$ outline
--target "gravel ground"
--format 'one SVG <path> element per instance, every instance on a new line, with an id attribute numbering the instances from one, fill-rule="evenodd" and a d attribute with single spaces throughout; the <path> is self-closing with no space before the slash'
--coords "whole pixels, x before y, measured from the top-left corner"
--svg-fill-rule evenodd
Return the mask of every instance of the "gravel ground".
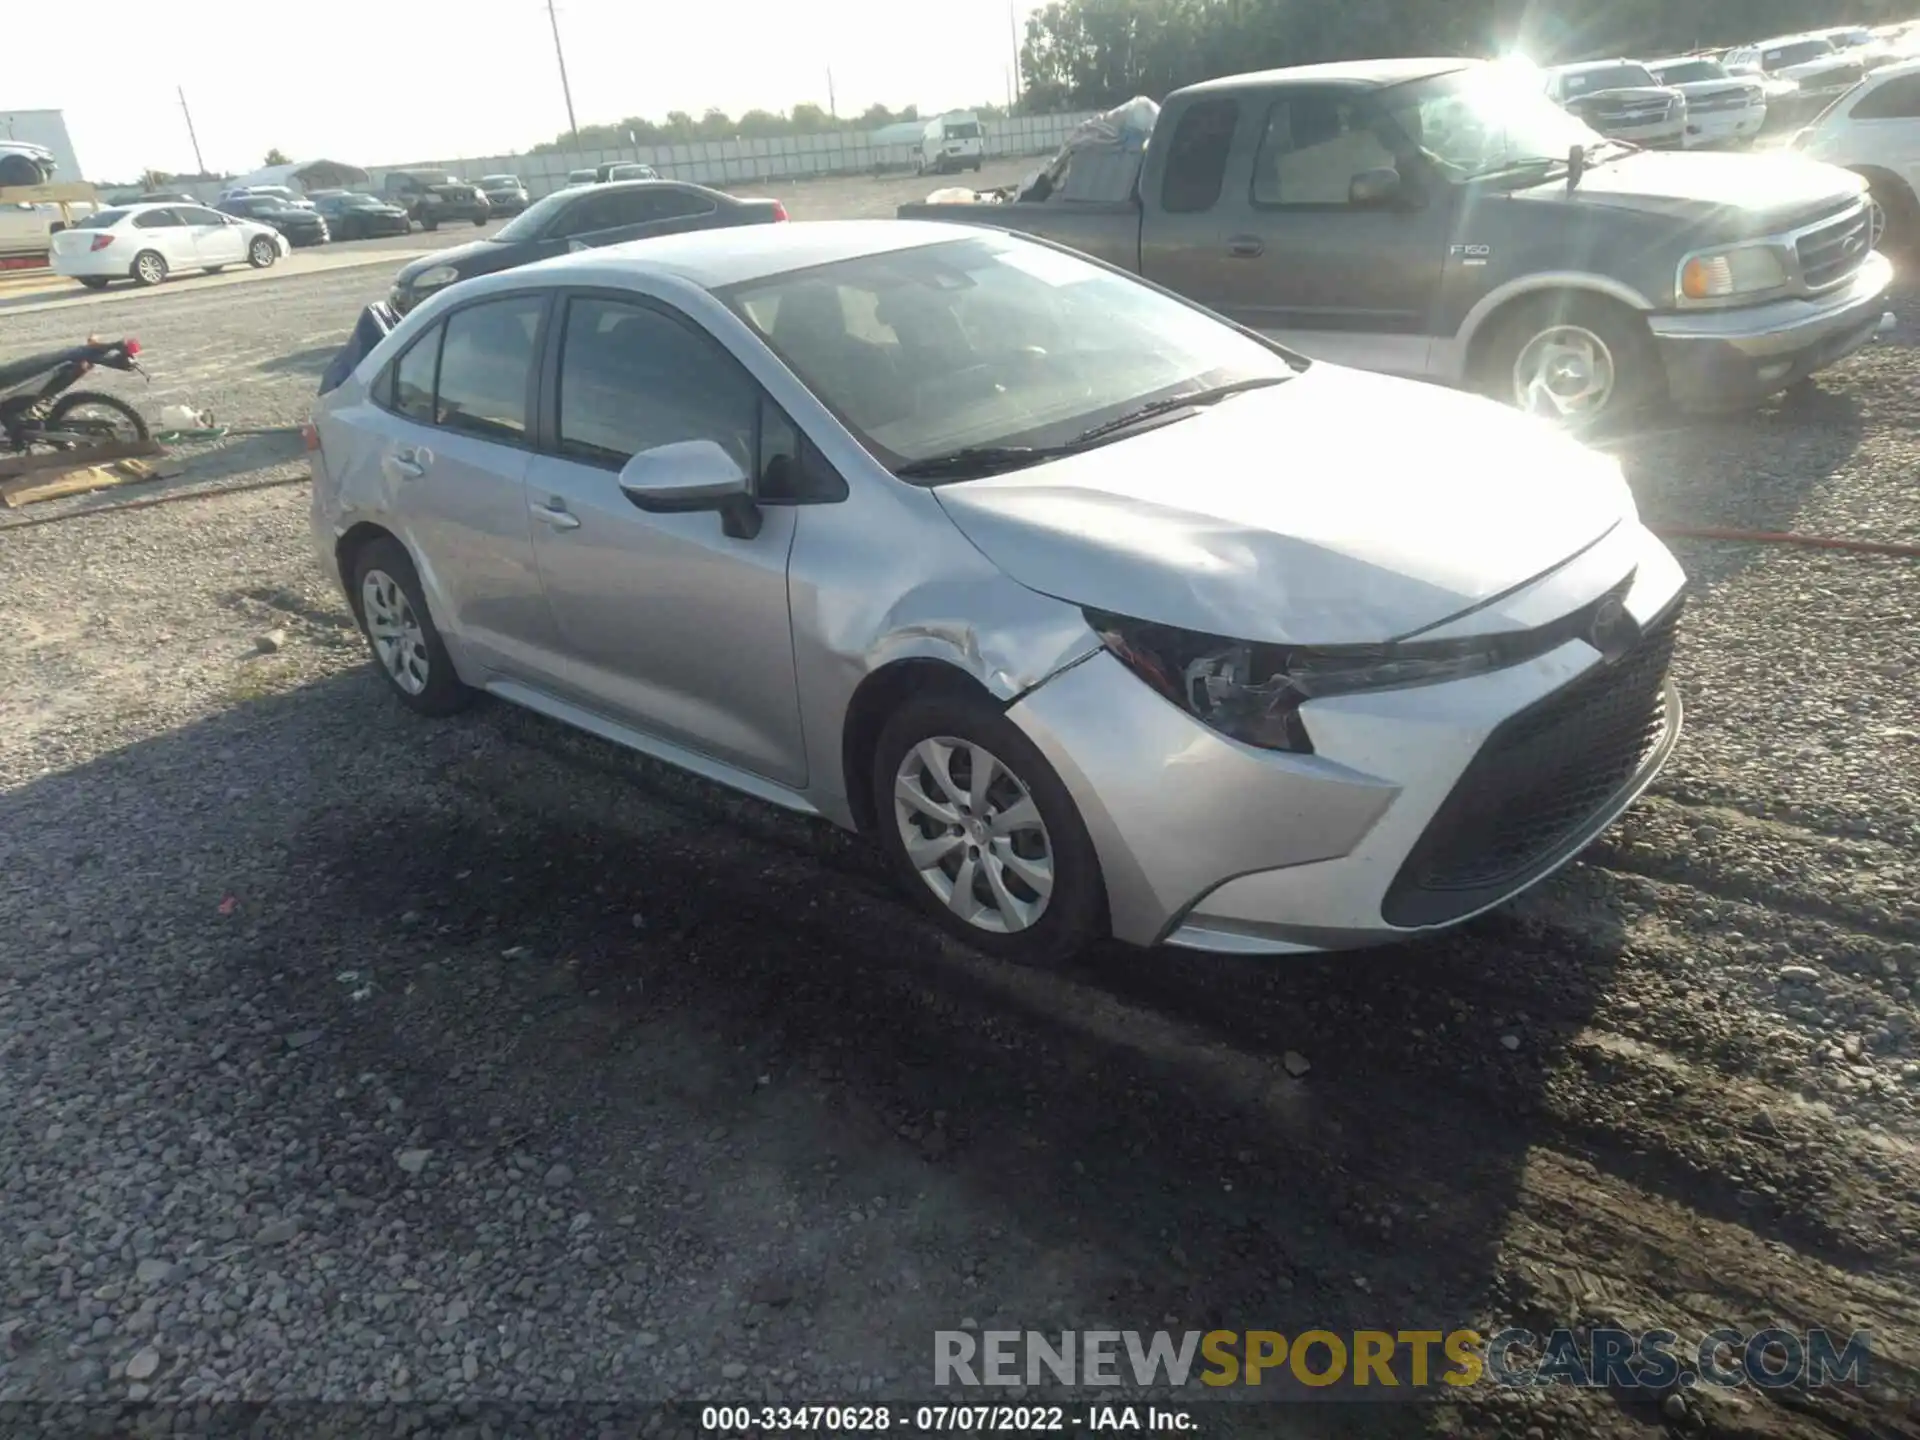
<path id="1" fill-rule="evenodd" d="M 1879 1362 L 1867 1393 L 1627 1401 L 1604 1393 L 1475 1391 L 1450 1407 L 1208 1407 L 1207 1434 L 1867 1436 L 1915 1433 L 1920 1240 L 1920 895 L 1920 575 L 1911 561 L 1769 547 L 1678 543 L 1697 585 L 1678 660 L 1690 727 L 1668 776 L 1578 865 L 1519 903 L 1443 940 L 1389 951 L 1261 964 L 1109 950 L 1060 975 L 1012 971 L 948 944 L 899 903 L 861 847 L 499 705 L 431 725 L 388 700 L 308 555 L 304 489 L 296 485 L 125 511 L 97 498 L 33 507 L 0 554 L 0 1386 L 0 1398 L 408 1402 L 925 1397 L 935 1328 L 1399 1328 L 1599 1323 L 1870 1328 Z M 1650 520 L 1918 541 L 1919 305 L 1896 335 L 1789 404 L 1636 436 L 1619 447 Z M 139 333 L 158 378 L 139 403 L 191 402 L 245 427 L 297 424 L 328 354 L 387 275 L 358 269 L 194 295 L 108 297 L 84 324 Z M 176 488 L 298 478 L 294 442 L 259 434 L 202 451 Z M 794 188 L 795 214 L 891 205 L 925 181 Z M 63 343 L 78 318 L 62 311 L 11 318 L 0 354 Z"/>

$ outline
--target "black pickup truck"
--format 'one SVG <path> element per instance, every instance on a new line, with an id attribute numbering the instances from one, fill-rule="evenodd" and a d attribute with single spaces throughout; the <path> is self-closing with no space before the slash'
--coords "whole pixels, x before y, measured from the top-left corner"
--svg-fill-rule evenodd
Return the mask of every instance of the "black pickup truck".
<path id="1" fill-rule="evenodd" d="M 1782 390 L 1855 351 L 1882 329 L 1893 267 L 1875 248 L 1881 220 L 1858 175 L 1791 155 L 1657 153 L 1599 135 L 1542 95 L 1537 72 L 1465 59 L 1393 59 L 1292 68 L 1214 80 L 1173 93 L 1153 125 L 1132 195 L 1112 201 L 1022 200 L 903 205 L 900 218 L 952 220 L 1038 234 L 1129 270 L 1316 358 L 1478 389 L 1569 423 L 1586 424 L 1659 397 L 1716 409 Z"/>

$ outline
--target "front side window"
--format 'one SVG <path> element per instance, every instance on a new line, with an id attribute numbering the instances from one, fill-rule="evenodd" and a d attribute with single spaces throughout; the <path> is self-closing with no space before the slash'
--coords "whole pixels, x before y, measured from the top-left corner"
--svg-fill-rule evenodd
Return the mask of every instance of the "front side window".
<path id="1" fill-rule="evenodd" d="M 1380 113 L 1361 99 L 1303 93 L 1280 101 L 1271 106 L 1254 164 L 1252 199 L 1258 205 L 1282 207 L 1344 206 L 1348 204 L 1352 179 L 1366 171 L 1394 167 L 1395 160 Z"/>
<path id="2" fill-rule="evenodd" d="M 1920 75 L 1908 75 L 1886 81 L 1862 97 L 1852 108 L 1851 118 L 1859 120 L 1910 119 L 1920 118 Z"/>
<path id="3" fill-rule="evenodd" d="M 561 350 L 558 397 L 558 444 L 562 456 L 615 470 L 638 452 L 677 442 L 705 438 L 721 445 L 750 476 L 756 469 L 759 396 L 757 387 L 717 341 L 691 324 L 652 308 L 616 300 L 582 297 L 569 302 Z"/>
<path id="4" fill-rule="evenodd" d="M 443 427 L 493 440 L 517 443 L 523 440 L 527 429 L 527 395 L 537 334 L 545 302 L 544 294 L 525 294 L 469 305 L 447 317 L 435 391 L 438 423 Z"/>
<path id="5" fill-rule="evenodd" d="M 1556 105 L 1520 72 L 1500 66 L 1474 68 L 1386 89 L 1377 97 L 1403 142 L 1413 145 L 1430 171 L 1451 182 L 1475 180 L 1537 164 L 1564 160 L 1573 146 L 1601 146 L 1603 138 L 1578 118 Z"/>
<path id="6" fill-rule="evenodd" d="M 1295 368 L 1272 348 L 1171 297 L 1071 255 L 1007 237 L 980 236 L 856 258 L 727 287 L 720 295 L 879 461 L 892 468 L 973 446 L 1042 446 L 1069 442 L 1096 425 L 1171 394 L 1238 381 L 1287 378 Z"/>
<path id="7" fill-rule="evenodd" d="M 443 324 L 436 324 L 404 352 L 392 368 L 391 389 L 386 398 L 388 407 L 398 414 L 423 424 L 432 424 L 434 419 L 434 390 L 443 330 Z M 386 387 L 377 385 L 376 394 Z"/>
<path id="8" fill-rule="evenodd" d="M 1170 142 L 1162 186 L 1161 208 L 1168 213 L 1200 213 L 1210 210 L 1219 200 L 1239 113 L 1239 103 L 1231 98 L 1195 102 L 1180 118 Z"/>
<path id="9" fill-rule="evenodd" d="M 189 225 L 225 225 L 225 218 L 215 211 L 202 207 L 182 207 L 177 211 L 183 222 Z"/>

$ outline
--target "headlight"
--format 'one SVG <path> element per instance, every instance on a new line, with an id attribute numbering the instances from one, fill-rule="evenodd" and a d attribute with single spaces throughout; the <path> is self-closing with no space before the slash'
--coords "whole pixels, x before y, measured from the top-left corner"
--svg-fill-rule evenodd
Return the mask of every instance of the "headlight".
<path id="1" fill-rule="evenodd" d="M 413 278 L 410 286 L 416 293 L 438 288 L 451 284 L 460 278 L 459 273 L 453 265 L 443 264 L 431 267 Z"/>
<path id="2" fill-rule="evenodd" d="M 1110 652 L 1157 692 L 1209 727 L 1234 740 L 1265 749 L 1310 753 L 1314 750 L 1298 711 L 1306 700 L 1363 691 L 1409 688 L 1459 679 L 1512 665 L 1561 641 L 1540 631 L 1421 644 L 1315 648 L 1239 642 L 1088 610 L 1087 620 Z"/>
<path id="3" fill-rule="evenodd" d="M 1763 293 L 1783 287 L 1787 280 L 1786 268 L 1778 252 L 1769 245 L 1753 245 L 1697 254 L 1688 258 L 1681 267 L 1679 274 L 1679 290 L 1686 299 L 1699 301 Z"/>

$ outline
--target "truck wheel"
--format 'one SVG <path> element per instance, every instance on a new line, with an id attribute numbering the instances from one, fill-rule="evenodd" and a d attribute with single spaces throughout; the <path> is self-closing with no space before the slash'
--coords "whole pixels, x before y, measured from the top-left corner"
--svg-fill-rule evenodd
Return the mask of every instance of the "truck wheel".
<path id="1" fill-rule="evenodd" d="M 436 231 L 439 223 L 437 218 L 423 218 L 421 222 L 423 230 L 430 232 Z"/>
<path id="2" fill-rule="evenodd" d="M 1585 295 L 1545 295 L 1524 302 L 1503 318 L 1486 346 L 1476 379 L 1478 388 L 1493 398 L 1578 431 L 1586 431 L 1644 407 L 1663 389 L 1658 354 L 1639 319 L 1611 300 Z"/>
<path id="3" fill-rule="evenodd" d="M 1897 178 L 1886 176 L 1873 178 L 1869 194 L 1872 202 L 1878 209 L 1877 224 L 1879 231 L 1876 248 L 1889 257 L 1900 258 L 1912 252 L 1920 238 L 1920 202 L 1916 202 L 1914 194 Z"/>

